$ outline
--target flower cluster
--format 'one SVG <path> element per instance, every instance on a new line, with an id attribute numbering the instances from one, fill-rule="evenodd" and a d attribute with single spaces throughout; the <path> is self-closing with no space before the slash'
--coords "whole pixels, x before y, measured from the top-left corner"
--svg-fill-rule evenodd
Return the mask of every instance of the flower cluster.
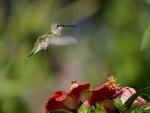
<path id="1" fill-rule="evenodd" d="M 112 76 L 110 75 L 106 78 L 108 78 L 108 81 L 105 83 L 93 89 L 89 89 L 90 85 L 89 83 L 79 84 L 78 85 L 76 81 L 73 81 L 70 90 L 67 92 L 59 91 L 54 93 L 47 101 L 45 105 L 45 107 L 46 113 L 48 113 L 55 110 L 77 111 L 80 107 L 82 103 L 88 108 L 89 108 L 94 105 L 98 104 L 103 107 L 106 112 L 107 113 L 111 113 L 115 112 L 115 108 L 113 104 L 113 100 L 117 98 L 118 98 L 123 102 L 121 103 L 125 103 L 128 99 L 130 97 L 137 92 L 132 88 L 126 87 L 122 87 L 118 84 L 116 83 L 116 79 Z M 133 106 L 139 105 L 143 105 L 142 106 L 148 105 L 146 101 L 140 97 L 139 97 L 134 101 Z"/>

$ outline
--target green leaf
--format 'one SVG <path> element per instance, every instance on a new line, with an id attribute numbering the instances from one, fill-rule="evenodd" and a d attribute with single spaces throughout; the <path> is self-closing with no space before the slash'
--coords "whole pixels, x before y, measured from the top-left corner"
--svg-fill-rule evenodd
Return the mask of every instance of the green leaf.
<path id="1" fill-rule="evenodd" d="M 146 106 L 148 107 L 143 107 L 146 113 L 150 113 L 150 106 Z"/>
<path id="2" fill-rule="evenodd" d="M 114 98 L 114 104 L 115 108 L 119 109 L 123 106 L 122 102 L 120 98 L 116 98 L 115 100 Z"/>
<path id="3" fill-rule="evenodd" d="M 77 113 L 88 113 L 88 109 L 83 103 L 78 110 Z"/>
<path id="4" fill-rule="evenodd" d="M 49 112 L 51 113 L 72 113 L 72 112 L 64 110 L 55 110 L 53 111 Z"/>
<path id="5" fill-rule="evenodd" d="M 126 111 L 125 113 L 150 113 L 150 106 L 145 107 L 137 106 L 135 107 L 133 107 Z"/>
<path id="6" fill-rule="evenodd" d="M 88 113 L 96 113 L 96 110 L 94 106 L 92 106 L 88 109 Z"/>
<path id="7" fill-rule="evenodd" d="M 96 107 L 96 113 L 106 113 L 106 112 L 102 106 L 100 106 L 97 102 Z"/>
<path id="8" fill-rule="evenodd" d="M 141 48 L 139 49 L 144 50 L 150 47 L 150 23 L 144 32 L 143 39 L 142 38 Z M 149 0 L 149 1 L 150 1 L 150 0 Z"/>
<path id="9" fill-rule="evenodd" d="M 144 113 L 143 109 L 138 106 L 131 108 L 124 113 Z"/>
<path id="10" fill-rule="evenodd" d="M 138 91 L 133 95 L 125 102 L 120 110 L 123 112 L 129 109 L 137 97 L 144 93 L 144 92 L 147 93 L 145 92 L 150 91 L 150 87 L 145 88 L 141 89 Z"/>

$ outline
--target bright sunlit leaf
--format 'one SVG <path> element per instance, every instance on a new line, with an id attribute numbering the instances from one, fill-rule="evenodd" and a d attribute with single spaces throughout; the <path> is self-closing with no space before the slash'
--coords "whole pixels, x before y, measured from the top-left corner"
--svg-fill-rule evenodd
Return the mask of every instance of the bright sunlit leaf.
<path id="1" fill-rule="evenodd" d="M 95 113 L 96 111 L 95 107 L 93 106 L 92 106 L 88 109 L 88 113 Z"/>
<path id="2" fill-rule="evenodd" d="M 103 107 L 98 104 L 96 104 L 96 113 L 106 113 L 106 112 Z"/>
<path id="3" fill-rule="evenodd" d="M 87 113 L 88 111 L 87 107 L 86 107 L 83 103 L 79 109 L 78 109 L 77 113 Z"/>
<path id="4" fill-rule="evenodd" d="M 120 109 L 122 107 L 122 103 L 121 99 L 117 98 L 115 99 L 114 100 L 114 104 L 115 108 Z"/>

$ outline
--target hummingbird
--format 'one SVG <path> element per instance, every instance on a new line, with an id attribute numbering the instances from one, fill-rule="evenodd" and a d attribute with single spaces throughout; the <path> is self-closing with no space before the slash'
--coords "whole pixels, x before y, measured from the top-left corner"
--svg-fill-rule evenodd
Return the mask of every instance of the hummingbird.
<path id="1" fill-rule="evenodd" d="M 55 23 L 54 23 L 50 26 L 50 30 L 49 33 L 43 35 L 37 38 L 37 41 L 35 43 L 33 48 L 31 52 L 28 56 L 29 57 L 30 57 L 36 53 L 42 50 L 49 50 L 51 47 L 56 46 L 72 45 L 76 44 L 79 42 L 73 37 L 69 36 L 65 36 L 61 34 L 62 28 L 65 27 L 77 27 L 74 25 L 63 25 Z"/>

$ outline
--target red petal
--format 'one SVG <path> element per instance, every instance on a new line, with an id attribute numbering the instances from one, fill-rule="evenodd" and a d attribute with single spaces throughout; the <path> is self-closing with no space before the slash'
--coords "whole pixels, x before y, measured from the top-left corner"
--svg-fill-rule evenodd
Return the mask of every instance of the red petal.
<path id="1" fill-rule="evenodd" d="M 82 84 L 77 86 L 73 88 L 68 92 L 66 93 L 62 91 L 56 92 L 48 99 L 45 105 L 46 113 L 47 113 L 54 110 L 64 110 L 77 109 L 79 105 L 80 101 L 80 94 L 83 89 L 88 89 L 90 85 L 91 84 L 85 83 L 87 84 Z"/>
<path id="2" fill-rule="evenodd" d="M 97 102 L 99 102 L 106 99 L 113 99 L 113 98 L 120 89 L 120 86 L 116 84 L 116 82 L 114 78 L 112 77 L 114 76 L 109 76 L 108 79 L 109 81 L 104 84 L 103 84 L 96 88 L 92 90 L 83 90 L 81 96 L 81 101 L 85 103 L 84 104 L 88 107 L 89 107 L 93 104 Z"/>
<path id="3" fill-rule="evenodd" d="M 94 90 L 86 91 L 82 91 L 84 92 L 81 94 L 86 94 L 84 95 L 82 95 L 82 98 L 81 98 L 83 102 L 86 102 L 84 103 L 87 107 L 91 107 L 89 106 L 97 102 L 107 99 L 112 99 L 112 98 L 116 92 L 113 90 L 108 89 L 110 88 L 104 87 L 103 88 Z M 86 98 L 83 97 L 86 95 L 86 97 Z M 86 100 L 88 101 L 85 101 Z"/>
<path id="4" fill-rule="evenodd" d="M 59 109 L 64 110 L 68 110 L 68 108 L 60 101 L 63 100 L 68 96 L 64 93 L 66 92 L 58 91 L 60 92 L 56 92 L 53 94 L 54 95 L 50 97 L 47 101 L 45 105 L 45 107 L 46 111 L 44 112 L 49 113 L 50 111 L 57 110 L 61 110 Z"/>
<path id="5" fill-rule="evenodd" d="M 73 109 L 77 109 L 80 103 L 80 97 L 81 91 L 85 89 L 89 89 L 90 84 L 86 83 L 85 84 L 77 85 L 79 86 L 75 87 L 68 92 L 67 93 L 68 96 L 66 100 L 63 102 L 68 108 Z"/>

